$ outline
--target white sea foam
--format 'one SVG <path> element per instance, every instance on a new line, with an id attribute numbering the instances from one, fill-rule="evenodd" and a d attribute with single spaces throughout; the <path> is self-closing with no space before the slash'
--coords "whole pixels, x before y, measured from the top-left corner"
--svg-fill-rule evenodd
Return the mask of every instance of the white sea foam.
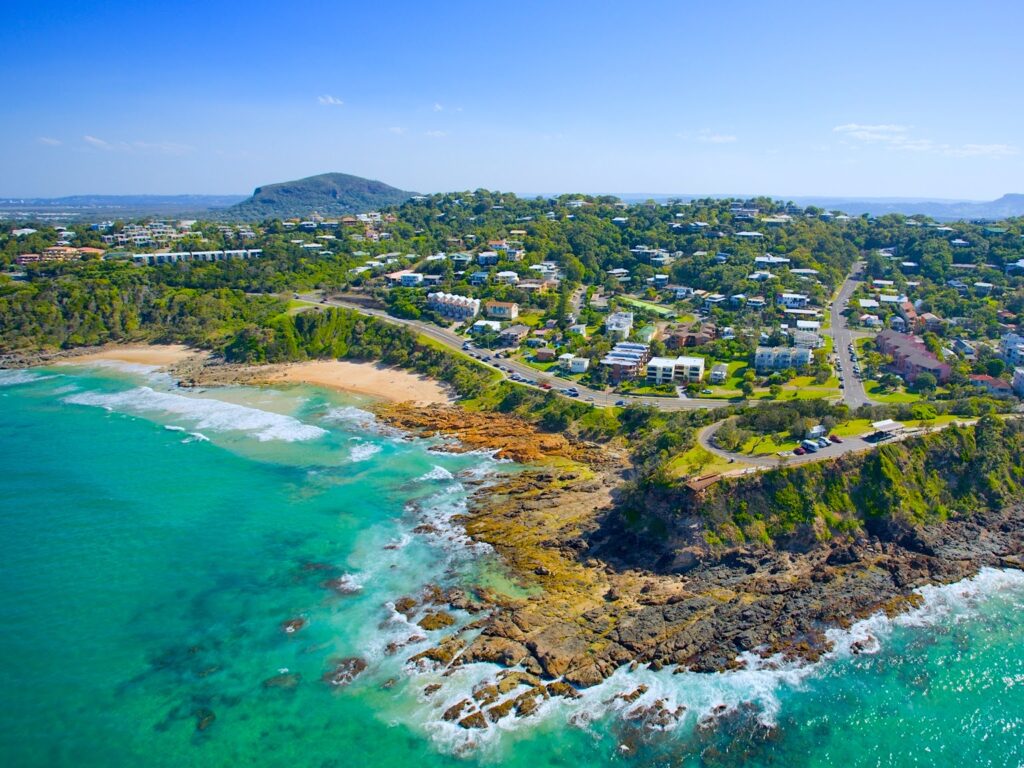
<path id="1" fill-rule="evenodd" d="M 64 402 L 75 404 L 100 407 L 115 411 L 141 414 L 152 413 L 164 413 L 187 420 L 197 428 L 224 432 L 237 431 L 250 433 L 260 441 L 278 440 L 290 442 L 315 439 L 325 434 L 325 430 L 299 421 L 293 417 L 208 398 L 191 397 L 159 391 L 144 386 L 116 393 L 85 392 L 68 396 Z"/>
<path id="2" fill-rule="evenodd" d="M 441 481 L 450 480 L 454 477 L 452 473 L 443 467 L 436 465 L 434 465 L 432 469 L 416 479 L 418 482 Z"/>
<path id="3" fill-rule="evenodd" d="M 0 369 L 0 387 L 22 385 L 55 378 L 57 374 L 42 374 L 35 371 L 20 369 Z"/>
<path id="4" fill-rule="evenodd" d="M 181 441 L 185 444 L 196 442 L 209 442 L 209 438 L 203 434 L 199 432 L 190 432 L 188 437 Z"/>
<path id="5" fill-rule="evenodd" d="M 352 462 L 361 462 L 369 459 L 382 450 L 382 446 L 374 443 L 366 442 L 359 442 L 352 446 L 350 450 L 350 458 Z"/>
<path id="6" fill-rule="evenodd" d="M 598 685 L 582 690 L 579 700 L 551 697 L 528 718 L 505 717 L 484 732 L 470 731 L 443 719 L 442 715 L 449 706 L 470 697 L 474 686 L 494 676 L 499 669 L 493 665 L 481 663 L 463 665 L 447 672 L 431 668 L 407 668 L 423 683 L 439 683 L 443 689 L 432 698 L 420 700 L 423 728 L 441 749 L 457 754 L 483 751 L 494 747 L 508 731 L 534 726 L 543 719 L 555 717 L 576 727 L 589 729 L 593 722 L 610 716 L 636 722 L 636 726 L 660 730 L 688 730 L 709 724 L 749 706 L 764 727 L 774 726 L 782 706 L 779 694 L 786 689 L 798 689 L 838 661 L 856 654 L 878 653 L 895 627 L 931 627 L 970 620 L 985 600 L 995 597 L 1014 597 L 1024 604 L 1024 571 L 984 569 L 975 577 L 950 585 L 924 587 L 916 591 L 925 599 L 919 607 L 890 619 L 882 613 L 859 622 L 844 630 L 830 630 L 827 634 L 834 648 L 815 663 L 786 662 L 779 656 L 763 659 L 753 653 L 739 656 L 746 668 L 727 672 L 674 674 L 670 668 L 656 671 L 643 667 L 631 671 L 624 666 Z M 657 703 L 679 715 L 664 722 L 643 721 L 644 711 Z M 647 689 L 629 701 L 624 697 L 642 686 Z"/>

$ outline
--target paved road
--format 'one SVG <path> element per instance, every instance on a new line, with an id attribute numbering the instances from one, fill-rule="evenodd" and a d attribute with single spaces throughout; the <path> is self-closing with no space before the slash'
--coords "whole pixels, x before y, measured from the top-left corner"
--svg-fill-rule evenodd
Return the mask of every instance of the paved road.
<path id="1" fill-rule="evenodd" d="M 478 350 L 491 358 L 491 362 L 479 361 L 483 365 L 499 371 L 506 377 L 516 373 L 540 384 L 548 384 L 554 389 L 575 386 L 580 393 L 579 400 L 599 406 L 610 406 L 621 401 L 653 406 L 663 410 L 715 409 L 730 405 L 730 401 L 714 399 L 691 399 L 664 397 L 642 397 L 607 393 L 590 389 L 565 379 L 539 371 L 523 363 L 511 359 L 495 358 L 493 351 Z M 369 308 L 339 299 L 328 299 L 322 302 L 320 294 L 304 294 L 301 299 L 322 305 L 334 306 L 352 310 L 381 319 L 387 322 L 408 327 L 444 345 L 454 351 L 464 353 L 462 347 L 467 339 L 452 332 L 432 324 L 394 317 L 381 310 Z"/>
<path id="2" fill-rule="evenodd" d="M 855 339 L 864 336 L 864 333 L 850 329 L 842 311 L 853 293 L 863 282 L 859 279 L 863 264 L 856 264 L 853 272 L 843 284 L 833 302 L 831 310 L 831 328 L 834 344 L 834 350 L 838 358 L 844 385 L 842 400 L 852 409 L 867 404 L 875 404 L 866 396 L 863 381 L 855 376 L 853 369 L 854 364 L 849 351 L 849 347 Z"/>
<path id="3" fill-rule="evenodd" d="M 799 456 L 794 454 L 785 456 L 773 455 L 751 456 L 744 454 L 730 452 L 717 447 L 712 441 L 714 434 L 727 420 L 710 425 L 699 432 L 697 436 L 698 444 L 706 450 L 724 459 L 753 466 L 762 469 L 776 468 L 783 463 L 787 466 L 824 460 L 837 457 L 843 454 L 871 449 L 877 445 L 868 442 L 859 437 L 843 437 L 840 444 L 833 443 L 824 448 L 820 448 L 816 453 L 809 453 Z"/>

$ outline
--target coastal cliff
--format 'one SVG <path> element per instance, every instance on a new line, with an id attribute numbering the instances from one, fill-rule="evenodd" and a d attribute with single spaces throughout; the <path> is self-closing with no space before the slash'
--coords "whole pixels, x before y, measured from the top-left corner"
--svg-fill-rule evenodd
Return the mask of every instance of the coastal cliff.
<path id="1" fill-rule="evenodd" d="M 971 427 L 957 427 L 833 461 L 727 479 L 700 490 L 628 480 L 632 471 L 623 454 L 611 448 L 583 450 L 560 438 L 556 455 L 573 462 L 538 463 L 478 492 L 463 524 L 472 538 L 492 545 L 531 597 L 517 599 L 480 594 L 491 612 L 472 627 L 480 634 L 453 637 L 421 657 L 444 666 L 487 660 L 581 688 L 598 683 L 626 664 L 709 672 L 736 667 L 742 653 L 813 660 L 830 647 L 825 632 L 878 612 L 895 614 L 917 603 L 919 586 L 954 582 L 975 574 L 982 566 L 1024 568 L 1024 504 L 1020 503 L 1024 474 L 1019 466 L 1024 430 L 1018 420 L 985 419 Z M 475 447 L 486 447 L 488 432 L 475 422 L 489 416 L 474 414 Z M 433 432 L 429 414 L 415 417 L 420 432 Z M 490 435 L 491 448 L 503 442 L 500 428 Z M 412 421 L 385 417 L 408 428 Z M 533 429 L 522 422 L 520 439 Z M 528 443 L 540 447 L 551 435 Z"/>

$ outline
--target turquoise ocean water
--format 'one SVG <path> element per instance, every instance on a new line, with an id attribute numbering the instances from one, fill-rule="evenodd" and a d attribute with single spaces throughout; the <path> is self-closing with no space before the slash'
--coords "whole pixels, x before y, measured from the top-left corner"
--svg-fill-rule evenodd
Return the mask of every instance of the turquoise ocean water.
<path id="1" fill-rule="evenodd" d="M 0 373 L 0 441 L 4 481 L 0 487 L 0 766 L 529 766 L 1021 766 L 1024 757 L 1024 576 L 989 570 L 969 582 L 927 591 L 925 606 L 894 622 L 873 618 L 836 637 L 838 649 L 819 665 L 781 669 L 769 664 L 719 676 L 623 671 L 574 702 L 552 700 L 533 717 L 470 733 L 443 721 L 441 713 L 497 669 L 473 664 L 450 676 L 406 664 L 408 657 L 446 632 L 422 633 L 392 609 L 391 602 L 431 584 L 511 588 L 488 548 L 471 544 L 450 521 L 476 483 L 509 468 L 481 454 L 453 455 L 431 451 L 432 442 L 406 440 L 377 426 L 359 401 L 312 388 L 182 391 L 166 378 L 138 366 L 97 366 Z M 658 698 L 683 713 L 676 727 L 648 729 L 633 710 Z M 365 658 L 368 667 L 349 687 L 333 688 L 320 679 L 339 657 Z M 614 697 L 642 682 L 649 690 L 635 705 Z M 305 622 L 297 632 L 284 631 L 293 618 Z M 430 697 L 423 693 L 429 683 L 443 686 Z M 388 643 L 406 644 L 398 653 L 387 653 Z M 868 653 L 849 651 L 856 638 Z"/>

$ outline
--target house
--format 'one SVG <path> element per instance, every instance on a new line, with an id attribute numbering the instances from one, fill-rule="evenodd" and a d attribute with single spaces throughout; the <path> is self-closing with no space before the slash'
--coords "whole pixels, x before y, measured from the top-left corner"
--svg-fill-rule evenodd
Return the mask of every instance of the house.
<path id="1" fill-rule="evenodd" d="M 1013 390 L 1017 395 L 1019 397 L 1024 398 L 1024 366 L 1015 368 L 1011 385 Z"/>
<path id="2" fill-rule="evenodd" d="M 589 358 L 578 357 L 574 357 L 570 363 L 569 368 L 570 373 L 575 374 L 584 373 L 588 370 L 590 362 Z"/>
<path id="3" fill-rule="evenodd" d="M 713 384 L 724 384 L 728 377 L 728 366 L 724 363 L 717 363 L 712 368 L 710 374 L 710 382 Z"/>
<path id="4" fill-rule="evenodd" d="M 657 357 L 651 358 L 647 364 L 647 381 L 654 384 L 669 383 L 676 380 L 683 380 L 689 382 L 698 382 L 703 379 L 705 364 L 704 358 L 696 357 L 686 357 L 682 356 L 674 358 Z"/>
<path id="5" fill-rule="evenodd" d="M 792 309 L 806 308 L 809 303 L 809 298 L 806 294 L 792 293 L 781 293 L 778 298 L 778 303 L 784 307 Z"/>
<path id="6" fill-rule="evenodd" d="M 497 264 L 500 255 L 495 251 L 482 251 L 477 256 L 477 263 L 481 266 L 492 266 Z"/>
<path id="7" fill-rule="evenodd" d="M 824 346 L 824 342 L 821 336 L 817 333 L 813 331 L 797 329 L 790 332 L 795 347 L 813 350 Z"/>
<path id="8" fill-rule="evenodd" d="M 605 321 L 605 331 L 614 339 L 624 340 L 628 338 L 632 331 L 633 325 L 633 312 L 616 312 L 609 315 Z"/>
<path id="9" fill-rule="evenodd" d="M 699 326 L 695 326 L 685 331 L 676 331 L 669 335 L 666 340 L 666 344 L 669 348 L 673 349 L 702 346 L 710 343 L 716 338 L 717 330 L 715 325 L 710 323 Z"/>
<path id="10" fill-rule="evenodd" d="M 569 370 L 571 365 L 572 360 L 576 357 L 571 353 L 564 353 L 558 356 L 559 367 L 565 370 Z"/>
<path id="11" fill-rule="evenodd" d="M 755 264 L 760 265 L 779 265 L 788 264 L 792 261 L 789 258 L 781 257 L 770 254 L 766 254 L 762 256 L 755 257 Z"/>
<path id="12" fill-rule="evenodd" d="M 826 433 L 826 429 L 823 425 L 819 424 L 808 429 L 806 433 L 806 439 L 815 439 L 823 437 Z"/>
<path id="13" fill-rule="evenodd" d="M 624 342 L 620 342 L 600 361 L 601 365 L 608 368 L 611 380 L 616 383 L 625 379 L 636 378 L 640 370 L 650 358 L 650 347 L 643 344 Z"/>
<path id="14" fill-rule="evenodd" d="M 493 320 L 477 320 L 469 329 L 469 333 L 473 335 L 477 335 L 490 332 L 500 332 L 501 328 L 501 323 Z"/>
<path id="15" fill-rule="evenodd" d="M 575 333 L 580 335 L 586 339 L 588 335 L 587 325 L 583 323 L 578 323 L 571 325 L 567 328 L 568 333 Z"/>
<path id="16" fill-rule="evenodd" d="M 500 336 L 500 341 L 503 346 L 519 346 L 529 333 L 530 329 L 526 326 L 521 324 L 517 324 L 508 327 L 501 331 Z"/>
<path id="17" fill-rule="evenodd" d="M 420 285 L 424 280 L 424 275 L 420 273 L 409 272 L 401 275 L 400 282 L 401 286 L 406 287 L 414 287 Z"/>
<path id="18" fill-rule="evenodd" d="M 517 319 L 519 314 L 519 305 L 514 302 L 502 302 L 493 300 L 485 302 L 484 309 L 485 315 L 490 318 L 495 318 L 500 320 L 513 321 Z"/>
<path id="19" fill-rule="evenodd" d="M 477 286 L 486 285 L 489 280 L 489 273 L 485 271 L 475 271 L 470 277 L 469 281 L 471 285 Z"/>
<path id="20" fill-rule="evenodd" d="M 674 292 L 674 296 L 676 300 L 683 300 L 692 296 L 694 292 L 693 288 L 686 286 L 676 286 L 672 289 Z"/>
<path id="21" fill-rule="evenodd" d="M 951 368 L 930 351 L 919 337 L 899 333 L 894 330 L 884 330 L 875 337 L 875 343 L 879 352 L 893 357 L 893 369 L 909 382 L 913 382 L 922 373 L 931 373 L 942 384 L 949 379 Z"/>
<path id="22" fill-rule="evenodd" d="M 877 315 L 871 314 L 862 314 L 859 318 L 860 325 L 869 328 L 877 328 L 881 326 L 881 320 Z"/>
<path id="23" fill-rule="evenodd" d="M 707 295 L 704 299 L 703 306 L 704 310 L 709 310 L 714 307 L 720 305 L 726 301 L 726 298 L 723 294 L 716 293 Z"/>
<path id="24" fill-rule="evenodd" d="M 534 354 L 534 359 L 539 362 L 549 362 L 555 360 L 557 355 L 556 350 L 549 347 L 544 347 L 536 350 Z"/>
<path id="25" fill-rule="evenodd" d="M 1012 391 L 1011 385 L 1002 379 L 982 374 L 974 374 L 969 377 L 972 385 L 984 389 L 990 394 L 1000 396 L 1010 395 Z"/>
<path id="26" fill-rule="evenodd" d="M 790 369 L 801 369 L 806 367 L 811 363 L 812 353 L 810 349 L 794 347 L 758 347 L 755 353 L 755 371 L 760 372 L 765 372 Z"/>
<path id="27" fill-rule="evenodd" d="M 1017 366 L 1024 365 L 1024 337 L 1014 333 L 1005 333 L 1000 340 L 1000 357 L 1010 366 Z"/>
<path id="28" fill-rule="evenodd" d="M 444 317 L 459 320 L 475 317 L 479 312 L 481 303 L 479 299 L 441 292 L 427 293 L 427 306 L 431 309 Z"/>
<path id="29" fill-rule="evenodd" d="M 871 299 L 859 299 L 858 302 L 860 308 L 864 310 L 874 309 L 878 309 L 880 306 L 877 300 Z"/>
<path id="30" fill-rule="evenodd" d="M 519 283 L 520 278 L 517 272 L 511 271 L 501 271 L 496 273 L 495 278 L 498 283 L 508 285 L 514 285 Z"/>
<path id="31" fill-rule="evenodd" d="M 748 309 L 761 310 L 766 307 L 767 303 L 763 296 L 748 297 L 746 305 Z"/>

